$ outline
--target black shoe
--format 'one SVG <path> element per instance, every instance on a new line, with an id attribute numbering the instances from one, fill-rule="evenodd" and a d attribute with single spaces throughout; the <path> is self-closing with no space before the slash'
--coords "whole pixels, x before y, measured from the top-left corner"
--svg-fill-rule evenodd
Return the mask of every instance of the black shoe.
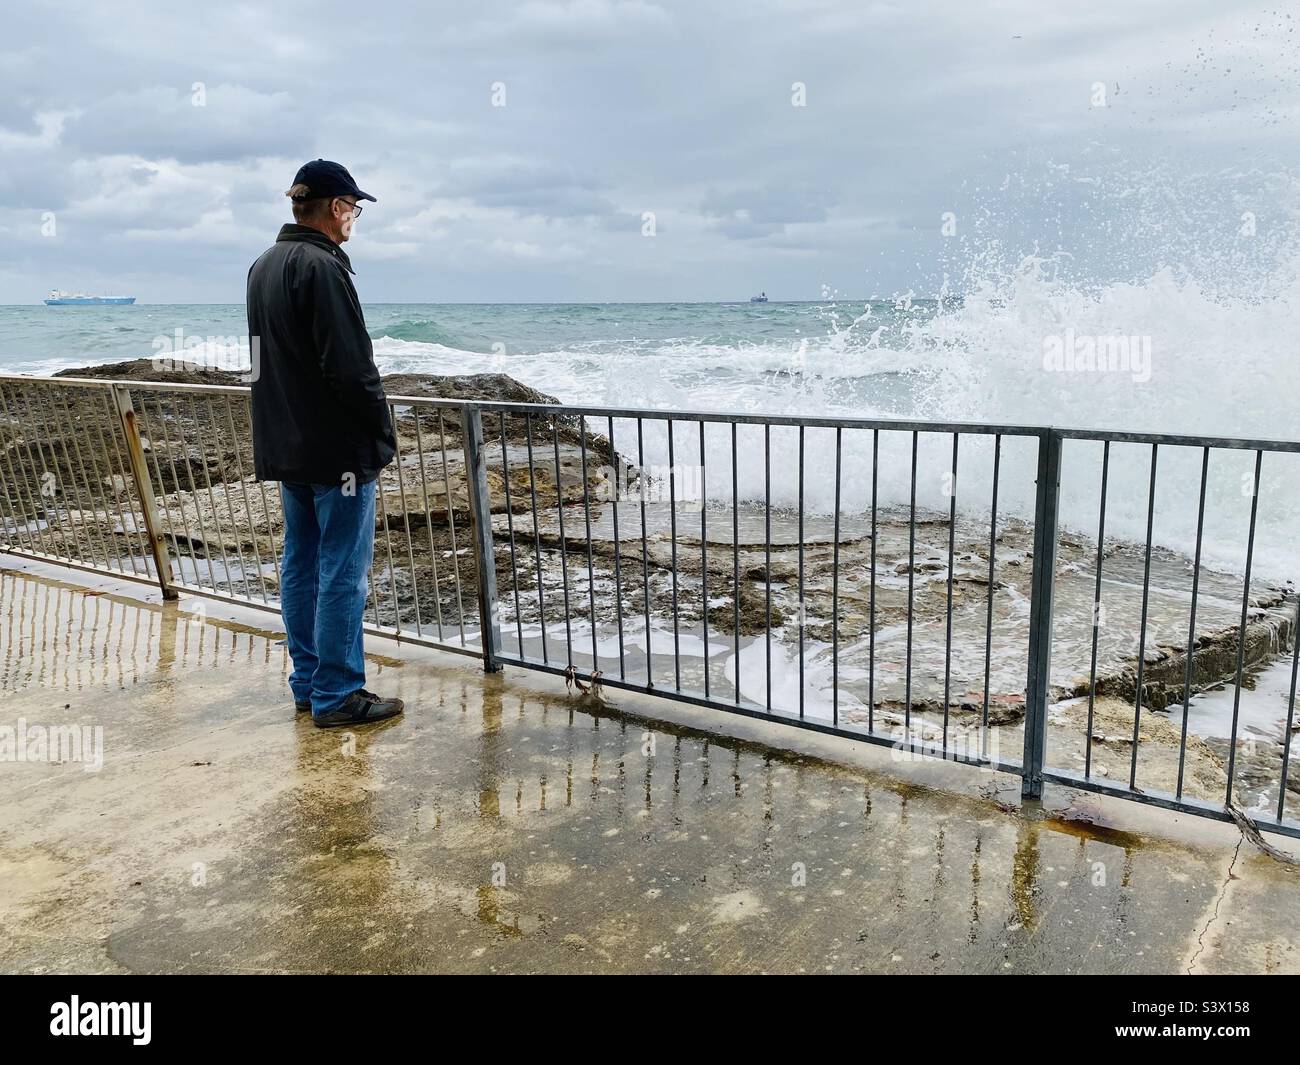
<path id="1" fill-rule="evenodd" d="M 301 701 L 295 700 L 295 711 L 301 713 L 303 712 L 310 713 L 312 708 L 311 700 Z M 372 702 L 378 702 L 382 701 L 380 696 L 364 689 L 362 689 L 357 693 Z"/>
<path id="2" fill-rule="evenodd" d="M 362 691 L 357 691 L 343 705 L 322 715 L 313 716 L 313 723 L 320 728 L 362 725 L 379 721 L 401 714 L 404 708 L 403 702 L 399 699 L 381 699 L 377 697 L 370 698 Z"/>
<path id="3" fill-rule="evenodd" d="M 312 706 L 310 700 L 304 701 L 299 701 L 295 700 L 295 710 L 298 712 L 311 712 Z M 380 696 L 364 689 L 362 689 L 357 693 L 372 702 L 378 702 L 382 701 Z"/>

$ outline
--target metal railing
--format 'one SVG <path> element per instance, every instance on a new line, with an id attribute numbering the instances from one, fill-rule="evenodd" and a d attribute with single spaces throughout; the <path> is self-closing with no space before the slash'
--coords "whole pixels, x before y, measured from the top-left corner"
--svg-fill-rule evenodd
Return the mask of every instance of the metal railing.
<path id="1" fill-rule="evenodd" d="M 581 688 L 622 688 L 892 747 L 903 757 L 938 758 L 1018 774 L 1030 798 L 1048 781 L 1226 820 L 1257 791 L 1276 803 L 1258 827 L 1300 837 L 1300 825 L 1286 816 L 1296 681 L 1295 597 L 1286 589 L 1251 587 L 1262 457 L 1300 451 L 1298 443 L 924 421 L 759 416 L 394 396 L 389 400 L 400 452 L 377 484 L 377 532 L 365 631 L 480 657 L 489 671 L 511 664 L 561 675 Z M 0 375 L 0 551 L 159 585 L 168 599 L 184 593 L 277 610 L 282 519 L 278 488 L 253 479 L 249 390 L 244 387 Z M 1106 524 L 1112 445 L 1149 449 L 1150 475 L 1143 560 L 1135 653 L 1122 652 L 1100 615 L 1108 562 Z M 1235 578 L 1203 564 L 1202 549 L 1210 452 L 1254 452 L 1254 477 L 1237 623 L 1227 626 L 1226 605 Z M 1154 537 L 1157 455 L 1170 448 L 1200 450 L 1200 501 L 1192 566 L 1168 563 Z M 1253 750 L 1244 772 L 1238 708 L 1250 673 L 1289 648 L 1292 663 L 1285 729 L 1277 752 Z M 1058 564 L 1063 452 L 1066 444 L 1102 447 L 1097 539 Z M 1222 758 L 1189 732 L 1192 694 L 1226 682 L 1234 686 L 1231 732 Z M 1168 639 L 1151 665 L 1150 618 L 1177 615 L 1184 592 L 1153 586 L 1153 549 L 1159 564 L 1190 579 L 1183 657 Z M 1086 592 L 1090 637 L 1069 644 L 1068 624 Z M 944 482 L 942 493 L 917 489 L 922 448 Z M 1103 733 L 1121 703 L 1132 707 L 1123 737 Z M 1116 745 L 1129 752 L 1126 781 L 1104 763 Z M 1165 784 L 1139 782 L 1140 754 Z M 895 479 L 901 495 L 890 502 L 881 475 Z M 1060 588 L 1070 591 L 1071 610 L 1055 609 Z M 1137 593 L 1136 565 L 1119 586 Z M 1070 653 L 1053 664 L 1054 641 Z"/>

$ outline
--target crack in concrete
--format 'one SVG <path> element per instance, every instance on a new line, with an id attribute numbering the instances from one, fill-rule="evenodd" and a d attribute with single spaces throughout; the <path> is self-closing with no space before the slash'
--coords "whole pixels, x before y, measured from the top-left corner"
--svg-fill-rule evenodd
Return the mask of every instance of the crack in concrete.
<path id="1" fill-rule="evenodd" d="M 1242 846 L 1247 838 L 1243 832 L 1239 838 L 1231 860 L 1221 889 L 1216 900 L 1212 914 L 1197 938 L 1197 948 L 1188 963 L 1186 970 L 1186 975 L 1192 975 L 1196 961 L 1205 948 L 1204 939 L 1218 918 L 1220 908 L 1229 886 L 1234 878 L 1233 873 L 1239 857 Z"/>

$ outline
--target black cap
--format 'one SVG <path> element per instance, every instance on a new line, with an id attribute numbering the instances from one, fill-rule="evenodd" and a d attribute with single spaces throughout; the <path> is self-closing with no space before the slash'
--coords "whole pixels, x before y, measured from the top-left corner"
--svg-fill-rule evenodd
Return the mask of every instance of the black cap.
<path id="1" fill-rule="evenodd" d="M 377 201 L 375 197 L 361 190 L 345 167 L 336 162 L 318 159 L 304 164 L 298 171 L 293 181 L 293 185 L 304 184 L 311 190 L 310 197 L 330 197 L 352 195 L 361 200 Z"/>

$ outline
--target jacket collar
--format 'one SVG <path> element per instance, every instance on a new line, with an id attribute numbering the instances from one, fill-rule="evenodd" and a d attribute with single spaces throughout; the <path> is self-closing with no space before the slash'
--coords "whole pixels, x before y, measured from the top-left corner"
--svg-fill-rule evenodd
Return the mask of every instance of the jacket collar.
<path id="1" fill-rule="evenodd" d="M 312 243 L 331 253 L 351 273 L 355 273 L 348 257 L 341 247 L 322 232 L 312 227 L 294 223 L 285 223 L 277 235 L 276 241 L 292 241 Z"/>

